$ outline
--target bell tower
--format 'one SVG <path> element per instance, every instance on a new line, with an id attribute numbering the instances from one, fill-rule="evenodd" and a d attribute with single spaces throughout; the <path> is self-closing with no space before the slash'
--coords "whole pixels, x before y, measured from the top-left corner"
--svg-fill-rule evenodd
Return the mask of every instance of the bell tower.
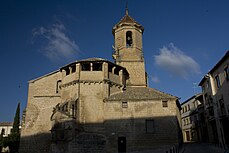
<path id="1" fill-rule="evenodd" d="M 129 78 L 127 81 L 127 86 L 141 86 L 146 87 L 147 85 L 147 80 L 146 76 L 144 59 L 143 55 L 142 44 L 142 36 L 144 29 L 144 28 L 131 17 L 129 15 L 127 7 L 126 9 L 125 16 L 114 26 L 112 30 L 112 34 L 114 35 L 114 49 L 113 58 L 115 61 L 115 63 L 126 68 L 129 73 Z"/>

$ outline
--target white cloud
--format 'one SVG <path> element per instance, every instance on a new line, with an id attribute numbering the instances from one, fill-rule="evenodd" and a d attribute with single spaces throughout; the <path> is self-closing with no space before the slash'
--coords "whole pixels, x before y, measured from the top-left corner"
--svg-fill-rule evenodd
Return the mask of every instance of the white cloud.
<path id="1" fill-rule="evenodd" d="M 174 45 L 175 44 L 171 43 L 167 46 L 162 46 L 164 47 L 160 49 L 160 54 L 155 56 L 154 58 L 156 65 L 168 71 L 174 75 L 177 76 L 187 79 L 189 75 L 194 74 L 200 74 L 200 68 L 197 62 L 192 58 L 188 56 Z"/>
<path id="2" fill-rule="evenodd" d="M 65 34 L 66 30 L 64 25 L 60 23 L 56 24 L 54 24 L 49 28 L 42 27 L 34 29 L 33 32 L 33 36 L 34 38 L 39 37 L 41 41 L 42 41 L 45 43 L 43 47 L 41 49 L 42 53 L 47 57 L 52 60 L 58 60 L 64 58 L 71 58 L 75 56 L 76 56 L 79 51 L 79 49 L 78 45 Z"/>
<path id="3" fill-rule="evenodd" d="M 160 81 L 158 77 L 156 76 L 152 76 L 151 79 L 154 83 L 160 83 Z"/>

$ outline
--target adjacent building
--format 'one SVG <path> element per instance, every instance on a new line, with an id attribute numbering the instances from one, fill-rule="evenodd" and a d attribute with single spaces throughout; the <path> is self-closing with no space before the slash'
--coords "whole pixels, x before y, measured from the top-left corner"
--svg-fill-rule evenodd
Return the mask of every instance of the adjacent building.
<path id="1" fill-rule="evenodd" d="M 206 122 L 208 129 L 209 141 L 213 143 L 219 144 L 220 146 L 224 148 L 229 147 L 229 51 L 227 51 L 225 55 L 220 60 L 203 78 L 198 85 L 202 87 L 203 98 L 204 100 L 204 109 L 206 117 Z"/>
<path id="2" fill-rule="evenodd" d="M 127 152 L 147 150 L 158 148 L 163 148 L 167 149 L 181 143 L 180 105 L 177 97 L 171 95 L 157 90 L 153 88 L 148 87 L 142 45 L 142 35 L 144 30 L 143 26 L 138 23 L 128 14 L 128 9 L 125 15 L 113 28 L 112 31 L 114 38 L 114 45 L 113 62 L 100 58 L 91 58 L 70 63 L 55 71 L 33 80 L 29 81 L 28 99 L 25 117 L 22 127 L 20 149 L 20 153 L 38 153 L 42 152 L 61 153 L 69 153 L 74 152 L 83 153 L 98 152 L 105 153 Z"/>
<path id="3" fill-rule="evenodd" d="M 11 133 L 13 126 L 13 122 L 0 122 L 0 131 L 2 136 L 5 137 L 7 137 L 10 133 L 11 135 Z"/>
<path id="4" fill-rule="evenodd" d="M 0 122 L 0 133 L 3 137 L 7 137 L 11 134 L 13 127 L 13 122 Z M 0 152 L 9 152 L 9 148 L 7 147 L 3 148 L 2 147 L 2 151 L 1 149 Z M 21 129 L 21 126 L 18 127 Z"/>
<path id="5" fill-rule="evenodd" d="M 196 94 L 181 104 L 181 109 L 182 107 L 181 114 L 182 126 L 182 130 L 184 142 L 194 142 L 207 141 L 207 133 L 204 112 L 203 98 L 202 94 Z"/>

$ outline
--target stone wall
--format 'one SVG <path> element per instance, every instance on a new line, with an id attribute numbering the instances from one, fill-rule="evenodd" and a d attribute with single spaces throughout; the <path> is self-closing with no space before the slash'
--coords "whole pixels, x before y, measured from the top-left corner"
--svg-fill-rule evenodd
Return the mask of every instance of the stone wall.
<path id="1" fill-rule="evenodd" d="M 178 145 L 179 142 L 178 133 L 179 128 L 177 116 L 177 107 L 175 101 L 168 101 L 168 107 L 164 108 L 160 100 L 148 100 L 144 101 L 128 101 L 128 108 L 122 108 L 122 102 L 118 101 L 110 102 L 105 102 L 105 129 L 108 140 L 108 144 L 109 152 L 113 152 L 117 151 L 117 141 L 118 137 L 126 137 L 127 145 L 127 150 L 129 151 L 146 150 L 151 148 L 155 148 L 160 146 L 173 145 Z M 153 120 L 154 124 L 154 132 L 151 133 L 147 133 L 146 128 L 146 120 Z"/>
<path id="2" fill-rule="evenodd" d="M 147 85 L 145 71 L 145 67 L 144 62 L 123 62 L 119 65 L 121 65 L 127 68 L 127 71 L 128 69 L 130 79 L 127 80 L 127 85 L 131 86 L 132 85 L 146 86 Z"/>
<path id="3" fill-rule="evenodd" d="M 134 26 L 128 26 L 123 26 L 116 30 L 115 33 L 115 47 L 117 48 L 116 53 L 118 55 L 115 60 L 117 64 L 126 68 L 130 76 L 128 81 L 127 79 L 127 85 L 132 86 L 130 85 L 137 86 L 145 86 L 147 85 L 145 71 L 145 66 L 143 54 L 142 43 L 142 31 Z M 128 31 L 132 31 L 132 36 L 133 42 L 132 46 L 127 47 L 126 42 L 126 34 Z"/>
<path id="4" fill-rule="evenodd" d="M 29 82 L 28 100 L 26 110 L 25 124 L 22 126 L 21 134 L 20 153 L 42 152 L 45 150 L 49 150 L 49 146 L 51 137 L 50 135 L 51 123 L 50 118 L 52 114 L 53 107 L 55 107 L 61 101 L 60 96 L 56 91 L 56 84 L 57 82 L 60 78 L 60 74 L 61 73 L 57 72 L 52 74 Z M 40 148 L 38 149 L 35 148 Z"/>
<path id="5" fill-rule="evenodd" d="M 108 92 L 103 90 L 105 89 L 104 88 L 103 83 L 96 83 L 88 84 L 90 83 L 80 84 L 80 123 L 82 123 L 86 125 L 94 123 L 95 124 L 103 123 L 104 119 L 104 101 L 103 103 L 104 96 L 104 92 Z"/>
<path id="6" fill-rule="evenodd" d="M 124 107 L 122 101 L 105 101 L 109 96 L 122 91 L 126 85 L 123 70 L 119 71 L 119 75 L 114 73 L 114 69 L 109 74 L 107 63 L 103 63 L 104 71 L 80 71 L 80 64 L 76 64 L 76 71 L 67 75 L 64 70 L 55 72 L 29 82 L 28 101 L 26 111 L 25 123 L 22 129 L 22 133 L 20 151 L 22 153 L 40 152 L 63 153 L 77 152 L 81 153 L 88 152 L 109 153 L 117 152 L 118 144 L 117 142 L 119 137 L 126 137 L 128 151 L 145 150 L 165 145 L 165 146 L 178 144 L 178 130 L 179 128 L 177 116 L 177 106 L 175 100 L 168 100 L 168 107 L 162 107 L 162 101 L 160 98 L 153 100 L 137 100 L 134 96 L 132 100 L 123 100 L 127 103 Z M 144 75 L 137 75 L 144 72 L 137 72 L 135 68 L 140 69 L 144 67 L 144 63 L 134 64 L 128 66 L 133 66 L 133 75 L 140 78 Z M 149 120 L 154 128 L 147 131 L 145 123 Z M 74 105 L 74 109 L 72 109 L 72 105 Z M 76 112 L 71 112 L 72 110 Z"/>

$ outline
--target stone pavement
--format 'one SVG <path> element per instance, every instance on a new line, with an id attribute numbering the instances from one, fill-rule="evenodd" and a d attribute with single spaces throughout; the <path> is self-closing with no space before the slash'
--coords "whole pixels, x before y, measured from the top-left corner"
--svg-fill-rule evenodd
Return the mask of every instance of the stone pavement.
<path id="1" fill-rule="evenodd" d="M 224 153 L 224 150 L 220 148 L 213 145 L 214 144 L 204 143 L 186 143 L 182 146 L 184 147 L 178 152 L 181 153 Z M 146 151 L 132 152 L 130 153 L 166 153 L 167 150 L 168 152 L 169 153 L 168 149 L 164 149 L 160 148 L 162 149 L 150 150 Z"/>
<path id="2" fill-rule="evenodd" d="M 150 150 L 141 151 L 127 152 L 130 153 L 170 153 L 170 149 L 174 148 L 171 146 L 161 146 L 161 147 L 156 149 Z M 183 153 L 183 149 L 184 151 L 183 147 L 179 153 Z"/>
<path id="3" fill-rule="evenodd" d="M 214 144 L 202 143 L 187 143 L 183 145 L 184 149 L 184 153 L 224 153 L 224 150 L 220 148 L 213 145 Z"/>

